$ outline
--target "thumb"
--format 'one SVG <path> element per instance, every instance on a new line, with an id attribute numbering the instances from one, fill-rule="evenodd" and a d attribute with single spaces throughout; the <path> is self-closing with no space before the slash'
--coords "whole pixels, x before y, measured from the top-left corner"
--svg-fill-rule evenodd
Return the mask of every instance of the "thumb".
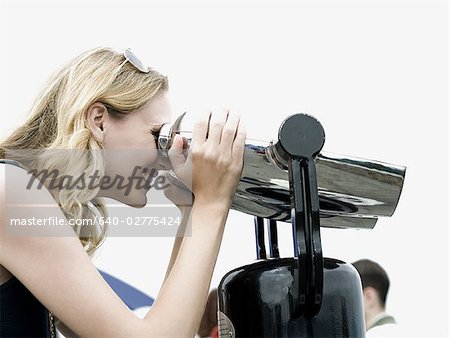
<path id="1" fill-rule="evenodd" d="M 178 134 L 176 134 L 171 147 L 168 152 L 168 155 L 171 162 L 171 164 L 175 173 L 179 172 L 183 166 L 186 160 L 183 154 L 183 141 L 182 137 Z"/>

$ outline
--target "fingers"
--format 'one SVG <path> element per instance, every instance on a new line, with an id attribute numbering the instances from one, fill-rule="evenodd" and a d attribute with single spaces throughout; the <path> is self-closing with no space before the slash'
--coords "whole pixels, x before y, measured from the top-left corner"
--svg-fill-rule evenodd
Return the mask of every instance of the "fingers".
<path id="1" fill-rule="evenodd" d="M 187 152 L 187 158 L 185 149 L 187 141 L 184 138 L 177 134 L 175 137 L 171 147 L 168 152 L 169 159 L 171 163 L 173 171 L 178 178 L 184 185 L 183 189 L 188 188 L 186 189 L 190 190 L 192 186 L 192 162 L 191 151 Z M 176 185 L 178 185 L 174 182 L 171 182 Z"/>
<path id="2" fill-rule="evenodd" d="M 244 150 L 246 135 L 246 129 L 240 119 L 240 114 L 230 112 L 229 109 L 225 109 L 222 113 L 213 113 L 209 112 L 206 116 L 209 120 L 209 125 L 207 124 L 208 120 L 206 118 L 199 122 L 197 122 L 194 128 L 194 133 L 192 141 L 193 147 L 197 148 L 203 144 L 211 151 L 215 152 L 223 157 L 238 158 L 242 158 Z"/>
<path id="3" fill-rule="evenodd" d="M 206 141 L 209 125 L 211 116 L 211 112 L 207 112 L 202 120 L 201 120 L 194 124 L 193 130 L 192 145 L 193 147 L 198 146 L 202 144 Z"/>
<path id="4" fill-rule="evenodd" d="M 239 114 L 230 113 L 227 109 L 223 114 L 212 114 L 209 126 L 209 131 L 203 143 L 197 142 L 197 146 L 194 146 L 189 153 L 188 160 L 191 159 L 192 173 L 192 190 L 198 203 L 209 203 L 214 200 L 226 202 L 227 208 L 230 204 L 242 172 L 243 158 L 246 135 L 245 126 L 241 123 Z"/>
<path id="5" fill-rule="evenodd" d="M 227 108 L 226 110 L 220 113 L 214 113 L 211 115 L 211 119 L 209 125 L 209 129 L 207 138 L 207 142 L 213 144 L 219 144 L 221 141 L 222 131 L 225 124 L 227 120 L 229 111 Z"/>
<path id="6" fill-rule="evenodd" d="M 237 131 L 240 119 L 240 115 L 235 113 L 229 113 L 228 118 L 223 128 L 221 137 L 220 146 L 222 152 L 227 152 L 227 154 L 231 154 L 232 147 Z"/>
<path id="7" fill-rule="evenodd" d="M 175 171 L 175 173 L 179 172 L 183 166 L 186 160 L 183 154 L 183 139 L 178 133 L 175 137 L 171 147 L 168 152 L 168 155 L 174 171 Z"/>
<path id="8" fill-rule="evenodd" d="M 239 159 L 241 160 L 239 164 L 241 169 L 242 168 L 243 162 L 243 158 L 245 147 L 245 142 L 247 134 L 247 133 L 246 129 L 244 125 L 240 120 L 237 131 L 235 139 L 233 143 L 232 154 L 233 159 Z"/>

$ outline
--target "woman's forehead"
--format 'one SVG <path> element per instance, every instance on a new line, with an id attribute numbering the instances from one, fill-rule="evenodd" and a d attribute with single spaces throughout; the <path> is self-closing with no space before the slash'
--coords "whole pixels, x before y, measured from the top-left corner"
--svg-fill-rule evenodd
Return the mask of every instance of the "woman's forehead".
<path id="1" fill-rule="evenodd" d="M 135 112 L 142 116 L 145 122 L 151 124 L 160 125 L 165 123 L 169 123 L 171 119 L 171 108 L 169 96 L 167 94 L 163 94 L 150 101 Z"/>

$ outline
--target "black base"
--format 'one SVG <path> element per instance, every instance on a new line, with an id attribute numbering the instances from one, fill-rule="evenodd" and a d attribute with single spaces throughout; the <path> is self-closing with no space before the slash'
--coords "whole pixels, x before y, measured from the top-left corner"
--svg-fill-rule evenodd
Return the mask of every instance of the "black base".
<path id="1" fill-rule="evenodd" d="M 352 265 L 338 260 L 328 258 L 324 258 L 324 274 L 323 297 L 320 312 L 313 318 L 302 318 L 295 319 L 294 313 L 297 302 L 298 273 L 296 267 L 296 258 L 282 258 L 259 261 L 255 263 L 232 270 L 223 277 L 218 289 L 219 319 L 219 333 L 221 338 L 244 337 L 344 337 L 365 338 L 365 328 L 361 281 L 359 275 Z"/>

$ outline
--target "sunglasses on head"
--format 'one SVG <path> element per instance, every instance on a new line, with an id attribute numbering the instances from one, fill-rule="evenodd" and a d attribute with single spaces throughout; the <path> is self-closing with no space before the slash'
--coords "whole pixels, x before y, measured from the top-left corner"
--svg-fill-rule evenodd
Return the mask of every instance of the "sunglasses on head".
<path id="1" fill-rule="evenodd" d="M 133 66 L 139 70 L 144 73 L 149 73 L 151 69 L 148 66 L 144 65 L 142 61 L 132 52 L 130 48 L 127 48 L 123 53 L 124 56 L 126 60 L 130 62 Z"/>

